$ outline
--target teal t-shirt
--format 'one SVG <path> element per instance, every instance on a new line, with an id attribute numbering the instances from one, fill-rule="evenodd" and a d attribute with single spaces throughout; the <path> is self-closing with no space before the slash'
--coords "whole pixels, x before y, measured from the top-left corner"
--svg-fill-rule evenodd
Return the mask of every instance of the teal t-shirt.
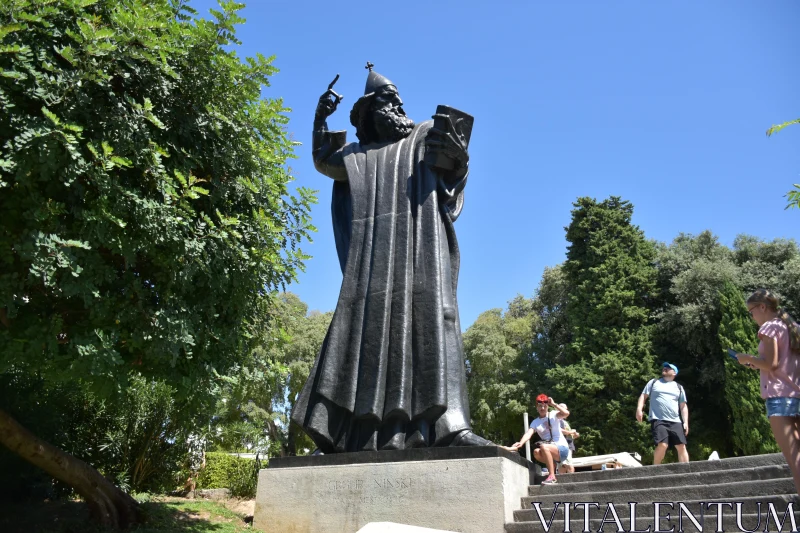
<path id="1" fill-rule="evenodd" d="M 679 403 L 687 401 L 684 389 L 674 381 L 667 381 L 662 378 L 654 381 L 652 380 L 646 385 L 642 393 L 648 395 L 650 403 L 649 416 L 649 420 L 660 420 L 672 422 L 681 422 L 679 412 Z"/>

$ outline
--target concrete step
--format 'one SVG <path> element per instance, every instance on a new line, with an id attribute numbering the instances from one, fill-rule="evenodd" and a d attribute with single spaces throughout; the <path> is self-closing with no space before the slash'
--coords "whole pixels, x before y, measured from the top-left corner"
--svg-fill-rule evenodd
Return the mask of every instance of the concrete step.
<path id="1" fill-rule="evenodd" d="M 790 502 L 794 503 L 794 509 L 800 510 L 800 499 L 795 493 L 766 496 L 755 496 L 736 498 L 735 502 L 742 504 L 742 512 L 746 514 L 758 513 L 758 503 L 761 503 L 762 513 L 767 511 L 770 503 L 780 513 L 784 512 Z M 521 510 L 514 511 L 514 522 L 539 522 L 538 514 L 532 505 Z M 716 498 L 708 498 L 697 500 L 680 500 L 693 514 L 697 514 L 702 504 L 712 501 L 723 501 Z M 639 502 L 634 508 L 637 517 L 647 517 L 653 514 L 652 502 Z M 615 509 L 619 517 L 628 519 L 630 515 L 630 507 L 629 502 L 615 503 Z M 584 512 L 582 507 L 578 508 L 571 507 L 570 514 L 572 520 L 578 519 L 583 520 Z M 600 506 L 598 511 L 594 506 L 589 509 L 590 518 L 604 512 L 608 502 L 599 502 Z M 553 505 L 546 506 L 540 505 L 541 514 L 548 520 L 553 516 Z M 723 505 L 722 509 L 724 515 L 735 515 L 736 511 Z M 674 511 L 662 506 L 662 515 L 669 513 L 675 515 L 678 509 L 677 504 Z M 560 504 L 555 517 L 563 517 L 564 512 L 563 505 Z M 712 507 L 714 513 L 716 508 Z"/>
<path id="2" fill-rule="evenodd" d="M 577 472 L 573 474 L 558 475 L 559 484 L 604 480 L 614 480 L 643 477 L 650 478 L 655 476 L 695 472 L 703 472 L 735 469 L 752 468 L 764 466 L 787 464 L 781 453 L 751 456 L 728 458 L 717 461 L 691 461 L 687 463 L 675 463 L 660 465 L 652 465 L 640 467 L 612 469 L 603 471 Z"/>
<path id="3" fill-rule="evenodd" d="M 702 522 L 697 517 L 699 528 L 689 519 L 685 517 L 681 523 L 675 516 L 670 520 L 666 520 L 663 515 L 659 524 L 660 528 L 656 528 L 656 521 L 652 518 L 636 518 L 634 525 L 628 520 L 620 519 L 619 526 L 610 514 L 605 522 L 600 518 L 590 520 L 589 527 L 585 528 L 584 520 L 571 518 L 569 530 L 574 532 L 589 531 L 595 532 L 602 531 L 601 527 L 610 533 L 620 531 L 648 533 L 654 531 L 673 532 L 716 532 L 720 531 L 737 532 L 747 531 L 752 532 L 764 530 L 769 519 L 769 531 L 792 532 L 800 522 L 800 513 L 794 512 L 795 523 L 791 522 L 791 517 L 787 515 L 783 525 L 779 525 L 784 516 L 779 513 L 777 525 L 772 517 L 763 512 L 759 514 L 742 514 L 739 518 L 735 515 L 723 515 L 720 520 L 716 515 L 706 516 Z M 564 522 L 561 518 L 552 522 L 549 527 L 544 527 L 540 521 L 532 522 L 517 522 L 505 524 L 506 533 L 554 533 L 567 531 Z"/>
<path id="4" fill-rule="evenodd" d="M 699 485 L 713 485 L 726 483 L 747 482 L 751 480 L 765 480 L 785 478 L 791 478 L 791 471 L 786 463 L 748 468 L 713 470 L 701 472 L 684 472 L 674 473 L 670 471 L 650 477 L 634 477 L 618 479 L 602 479 L 587 481 L 565 483 L 561 481 L 571 475 L 559 476 L 558 483 L 551 485 L 534 485 L 529 487 L 529 495 L 533 497 L 547 495 L 566 495 L 578 499 L 580 495 L 587 493 L 594 493 L 640 489 L 694 486 Z"/>
<path id="5" fill-rule="evenodd" d="M 609 502 L 668 502 L 694 500 L 730 501 L 729 498 L 734 498 L 780 494 L 788 494 L 794 492 L 794 486 L 791 478 L 743 481 L 707 485 L 675 486 L 661 487 L 655 482 L 651 484 L 651 488 L 644 489 L 628 488 L 616 491 L 603 490 L 582 492 L 577 495 L 573 494 L 543 493 L 536 496 L 527 496 L 522 498 L 522 509 L 530 508 L 532 501 L 538 501 L 544 506 L 553 506 L 555 502 L 575 501 L 604 503 Z"/>

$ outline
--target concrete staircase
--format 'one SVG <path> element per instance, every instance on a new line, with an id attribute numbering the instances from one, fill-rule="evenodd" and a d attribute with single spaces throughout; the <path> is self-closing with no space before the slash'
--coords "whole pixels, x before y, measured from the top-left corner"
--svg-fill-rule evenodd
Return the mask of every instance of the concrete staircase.
<path id="1" fill-rule="evenodd" d="M 588 530 L 595 532 L 601 529 L 609 533 L 624 531 L 669 531 L 674 525 L 674 532 L 682 531 L 764 531 L 769 518 L 769 531 L 791 532 L 795 529 L 788 513 L 782 528 L 775 524 L 770 504 L 780 524 L 791 502 L 797 526 L 800 526 L 800 506 L 788 466 L 780 453 L 727 459 L 576 473 L 558 476 L 558 483 L 553 485 L 533 485 L 529 487 L 529 496 L 522 498 L 522 509 L 514 512 L 514 522 L 506 524 L 506 532 L 511 533 L 586 531 L 585 510 L 588 510 Z M 565 527 L 565 506 L 569 506 L 569 527 Z M 661 518 L 660 524 L 654 519 L 658 514 Z"/>

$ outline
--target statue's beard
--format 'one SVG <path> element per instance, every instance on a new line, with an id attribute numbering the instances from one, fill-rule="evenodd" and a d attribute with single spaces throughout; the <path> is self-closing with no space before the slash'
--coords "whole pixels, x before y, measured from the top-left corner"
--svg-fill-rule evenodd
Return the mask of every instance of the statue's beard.
<path id="1" fill-rule="evenodd" d="M 414 127 L 414 122 L 406 116 L 395 111 L 396 108 L 390 107 L 380 108 L 375 110 L 374 119 L 375 129 L 378 136 L 378 142 L 396 142 L 405 138 L 410 134 Z"/>

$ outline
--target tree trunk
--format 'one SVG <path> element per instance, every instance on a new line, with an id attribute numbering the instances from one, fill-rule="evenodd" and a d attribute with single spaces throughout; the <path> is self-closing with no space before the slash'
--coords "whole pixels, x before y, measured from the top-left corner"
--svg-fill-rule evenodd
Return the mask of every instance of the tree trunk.
<path id="1" fill-rule="evenodd" d="M 92 518 L 103 526 L 115 528 L 126 528 L 141 521 L 141 511 L 137 502 L 110 482 L 95 469 L 83 461 L 68 454 L 37 437 L 23 427 L 4 411 L 0 408 L 0 444 L 4 445 L 24 459 L 42 469 L 55 478 L 69 485 L 87 501 Z"/>
<path id="2" fill-rule="evenodd" d="M 287 442 L 285 447 L 286 455 L 291 456 L 296 456 L 296 430 L 293 424 L 289 423 Z"/>
<path id="3" fill-rule="evenodd" d="M 280 443 L 282 439 L 277 426 L 274 421 L 267 420 L 266 424 L 268 432 L 273 441 Z M 285 457 L 286 455 L 285 445 L 281 445 L 280 450 L 281 457 Z"/>

